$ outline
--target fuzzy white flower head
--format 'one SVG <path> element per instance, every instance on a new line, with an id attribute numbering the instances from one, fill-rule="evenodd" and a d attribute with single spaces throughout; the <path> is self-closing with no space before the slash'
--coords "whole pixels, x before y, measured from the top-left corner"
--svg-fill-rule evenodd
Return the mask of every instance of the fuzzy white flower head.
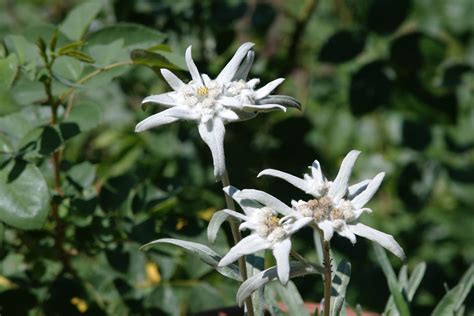
<path id="1" fill-rule="evenodd" d="M 297 231 L 308 224 L 313 219 L 306 217 L 301 217 L 297 218 L 298 213 L 274 197 L 264 192 L 256 190 L 244 190 L 240 191 L 234 187 L 230 186 L 223 189 L 243 208 L 245 214 L 240 213 L 230 210 L 223 210 L 228 214 L 243 221 L 239 229 L 249 229 L 252 231 L 250 235 L 244 238 L 232 248 L 229 251 L 219 262 L 219 266 L 224 266 L 233 262 L 242 256 L 258 252 L 267 249 L 271 249 L 276 260 L 278 277 L 283 284 L 288 283 L 290 270 L 289 259 L 289 254 L 291 250 L 291 242 L 290 237 Z"/>
<path id="2" fill-rule="evenodd" d="M 359 217 L 365 212 L 373 212 L 370 208 L 364 207 L 377 191 L 384 177 L 384 172 L 379 173 L 372 179 L 365 180 L 351 186 L 347 186 L 355 162 L 360 152 L 353 150 L 347 154 L 334 181 L 328 181 L 322 173 L 319 162 L 315 160 L 311 167 L 311 175 L 305 174 L 303 179 L 294 176 L 284 172 L 272 169 L 263 170 L 258 176 L 267 175 L 278 177 L 286 181 L 314 197 L 307 201 L 292 201 L 293 209 L 299 212 L 300 216 L 312 218 L 313 224 L 323 231 L 325 240 L 330 240 L 335 232 L 344 237 L 348 238 L 352 243 L 356 243 L 356 235 L 375 241 L 402 259 L 406 258 L 404 252 L 392 236 L 372 228 L 359 222 Z"/>
<path id="3" fill-rule="evenodd" d="M 258 78 L 246 81 L 248 73 L 253 62 L 254 54 L 252 50 L 254 43 L 243 43 L 232 58 L 215 79 L 211 79 L 207 74 L 200 74 L 192 58 L 190 45 L 186 51 L 185 58 L 187 66 L 192 78 L 189 82 L 185 83 L 167 69 L 161 69 L 161 73 L 172 89 L 172 92 L 149 96 L 143 100 L 141 104 L 150 102 L 160 104 L 170 108 L 153 115 L 138 123 L 135 129 L 136 132 L 141 132 L 151 128 L 174 122 L 178 120 L 191 120 L 197 122 L 200 135 L 207 144 L 211 150 L 214 166 L 214 173 L 216 177 L 222 176 L 225 170 L 225 160 L 223 144 L 225 131 L 224 124 L 249 119 L 256 116 L 258 112 L 265 112 L 278 109 L 286 112 L 286 106 L 299 107 L 299 103 L 291 97 L 270 95 L 273 90 L 285 80 L 281 78 L 277 79 L 258 89 L 254 88 L 259 82 Z"/>

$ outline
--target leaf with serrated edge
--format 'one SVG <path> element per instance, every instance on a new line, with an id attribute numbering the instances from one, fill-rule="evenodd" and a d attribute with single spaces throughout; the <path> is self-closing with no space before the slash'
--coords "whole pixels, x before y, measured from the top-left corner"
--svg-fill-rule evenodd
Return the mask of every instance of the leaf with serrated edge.
<path id="1" fill-rule="evenodd" d="M 222 257 L 210 248 L 204 245 L 198 243 L 170 238 L 162 238 L 164 239 L 159 239 L 142 246 L 140 249 L 146 249 L 157 244 L 171 244 L 176 245 L 188 251 L 197 256 L 205 263 L 212 267 L 221 274 L 227 277 L 231 278 L 235 280 L 240 281 L 241 279 L 238 267 L 234 264 L 228 265 L 224 267 L 218 267 L 218 264 Z"/>

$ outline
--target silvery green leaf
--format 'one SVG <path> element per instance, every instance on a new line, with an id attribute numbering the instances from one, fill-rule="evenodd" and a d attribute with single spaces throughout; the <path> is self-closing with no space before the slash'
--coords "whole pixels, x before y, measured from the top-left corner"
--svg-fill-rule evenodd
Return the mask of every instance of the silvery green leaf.
<path id="1" fill-rule="evenodd" d="M 360 304 L 357 304 L 356 307 L 356 311 L 355 309 L 356 313 L 356 316 L 362 316 L 362 308 Z"/>
<path id="2" fill-rule="evenodd" d="M 274 266 L 259 273 L 250 278 L 243 282 L 238 291 L 236 297 L 238 304 L 241 305 L 248 296 L 258 289 L 264 286 L 277 277 L 277 268 L 278 267 Z M 301 276 L 309 274 L 323 273 L 323 268 L 321 267 L 317 268 L 298 261 L 290 261 L 290 278 Z"/>
<path id="3" fill-rule="evenodd" d="M 432 314 L 432 316 L 437 316 L 454 315 L 456 304 L 457 306 L 458 298 L 463 294 L 465 288 L 464 284 L 459 284 L 448 291 L 438 304 Z"/>
<path id="4" fill-rule="evenodd" d="M 284 303 L 288 311 L 288 315 L 294 315 L 309 316 L 309 313 L 305 307 L 304 302 L 300 295 L 298 290 L 293 282 L 289 281 L 286 286 L 283 285 L 279 282 L 275 282 L 271 284 L 271 286 Z"/>
<path id="5" fill-rule="evenodd" d="M 210 248 L 204 245 L 197 243 L 170 238 L 163 238 L 151 242 L 141 247 L 141 249 L 146 249 L 157 244 L 171 244 L 179 246 L 193 254 L 198 256 L 202 261 L 212 267 L 221 274 L 225 276 L 235 280 L 240 281 L 241 279 L 238 267 L 236 265 L 232 264 L 222 267 L 218 267 L 218 264 L 222 257 Z"/>
<path id="6" fill-rule="evenodd" d="M 245 256 L 247 269 L 248 277 L 251 277 L 259 273 L 264 270 L 264 262 L 265 264 L 264 255 L 264 251 L 260 251 L 260 252 L 253 254 Z M 263 287 L 258 290 L 252 293 L 252 299 L 254 310 L 254 315 L 264 315 L 265 306 L 264 291 Z"/>
<path id="7" fill-rule="evenodd" d="M 474 282 L 474 264 L 471 264 L 470 268 L 469 268 L 463 276 L 458 284 L 460 284 L 464 285 L 464 288 L 462 292 L 458 297 L 455 309 L 457 311 L 461 308 L 463 303 L 473 286 Z"/>
<path id="8" fill-rule="evenodd" d="M 301 110 L 301 103 L 293 97 L 285 95 L 268 95 L 267 97 L 257 100 L 257 104 L 261 105 L 266 104 L 278 104 L 282 105 L 286 107 L 290 107 L 297 108 Z"/>
<path id="9" fill-rule="evenodd" d="M 373 247 L 378 261 L 387 279 L 388 285 L 391 293 L 393 297 L 396 308 L 401 316 L 405 316 L 410 315 L 409 307 L 404 289 L 399 286 L 396 276 L 390 263 L 384 249 L 378 244 L 374 242 L 372 242 Z"/>
<path id="10" fill-rule="evenodd" d="M 411 302 L 413 299 L 415 293 L 425 273 L 426 269 L 426 263 L 424 262 L 420 262 L 415 268 L 411 274 L 408 281 L 407 286 L 406 288 L 408 301 Z"/>
<path id="11" fill-rule="evenodd" d="M 403 265 L 399 273 L 399 282 L 400 286 L 404 288 L 407 294 L 407 298 L 408 302 L 412 301 L 415 293 L 423 277 L 426 270 L 426 263 L 422 262 L 415 267 L 409 278 L 407 274 L 407 266 Z M 391 295 L 386 305 L 384 314 L 389 315 L 398 315 L 393 298 Z"/>
<path id="12" fill-rule="evenodd" d="M 319 264 L 322 265 L 323 265 L 323 252 L 321 240 L 321 237 L 319 233 L 315 228 L 313 231 L 313 236 L 316 253 L 318 258 L 317 259 Z"/>
<path id="13" fill-rule="evenodd" d="M 344 305 L 345 297 L 347 286 L 349 282 L 351 274 L 351 265 L 347 260 L 342 260 L 338 265 L 337 269 L 332 281 L 332 291 L 331 295 L 333 298 L 331 299 L 332 303 L 331 311 L 333 316 L 339 316 L 341 311 Z"/>
<path id="14" fill-rule="evenodd" d="M 225 222 L 229 217 L 229 215 L 223 211 L 218 211 L 213 214 L 213 215 L 209 223 L 207 230 L 207 234 L 209 242 L 209 243 L 214 244 L 217 234 L 223 222 Z"/>

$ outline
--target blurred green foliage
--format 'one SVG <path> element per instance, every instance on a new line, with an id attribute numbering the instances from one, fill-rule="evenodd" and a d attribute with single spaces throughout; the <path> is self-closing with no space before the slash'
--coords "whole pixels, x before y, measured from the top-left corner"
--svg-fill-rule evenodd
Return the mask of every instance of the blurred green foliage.
<path id="1" fill-rule="evenodd" d="M 256 179 L 257 172 L 269 167 L 300 175 L 316 157 L 333 176 L 342 157 L 352 148 L 364 151 L 355 169 L 355 178 L 364 179 L 382 170 L 387 173 L 386 180 L 372 206 L 374 213 L 362 221 L 395 236 L 407 253 L 409 269 L 426 260 L 426 274 L 412 303 L 413 315 L 428 314 L 446 292 L 443 284 L 453 287 L 474 258 L 474 18 L 474 3 L 470 0 L 399 0 L 205 1 L 137 0 L 109 1 L 5 0 L 0 5 L 0 219 L 1 223 L 0 313 L 7 315 L 176 315 L 235 305 L 236 283 L 229 283 L 180 249 L 165 246 L 143 253 L 138 246 L 161 237 L 173 237 L 206 243 L 205 227 L 213 212 L 225 206 L 220 188 L 213 178 L 210 154 L 194 127 L 181 122 L 138 135 L 132 132 L 137 121 L 158 110 L 154 107 L 142 112 L 139 104 L 145 96 L 169 90 L 156 70 L 162 67 L 183 70 L 183 50 L 191 43 L 201 71 L 214 75 L 243 41 L 255 41 L 257 57 L 251 76 L 266 82 L 277 77 L 286 77 L 280 93 L 297 97 L 303 104 L 303 112 L 274 113 L 228 127 L 226 141 L 227 162 L 232 184 L 240 188 L 260 188 L 287 202 L 304 197 L 295 189 L 275 179 Z M 383 273 L 365 239 L 353 246 L 346 240 L 336 237 L 333 247 L 337 258 L 347 258 L 352 263 L 352 277 L 347 292 L 349 304 L 360 303 L 364 309 L 382 311 L 389 294 Z M 295 281 L 307 301 L 319 301 L 323 295 L 320 278 L 309 277 Z M 294 242 L 297 250 L 316 261 L 309 230 Z M 221 253 L 227 250 L 226 234 L 219 235 L 214 249 Z M 467 311 L 474 309 L 472 294 L 467 301 Z M 393 260 L 395 268 L 402 264 Z"/>

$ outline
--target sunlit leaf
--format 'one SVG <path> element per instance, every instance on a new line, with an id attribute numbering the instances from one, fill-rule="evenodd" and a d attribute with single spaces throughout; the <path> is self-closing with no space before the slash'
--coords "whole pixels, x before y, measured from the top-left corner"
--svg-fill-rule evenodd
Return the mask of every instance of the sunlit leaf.
<path id="1" fill-rule="evenodd" d="M 0 170 L 0 220 L 11 226 L 21 229 L 38 229 L 42 227 L 47 217 L 49 209 L 49 191 L 48 186 L 42 174 L 36 166 L 22 161 L 12 161 Z"/>
<path id="2" fill-rule="evenodd" d="M 17 55 L 11 54 L 6 58 L 0 59 L 0 89 L 9 89 L 12 84 L 14 80 L 17 73 L 18 67 L 18 60 L 16 56 Z"/>

